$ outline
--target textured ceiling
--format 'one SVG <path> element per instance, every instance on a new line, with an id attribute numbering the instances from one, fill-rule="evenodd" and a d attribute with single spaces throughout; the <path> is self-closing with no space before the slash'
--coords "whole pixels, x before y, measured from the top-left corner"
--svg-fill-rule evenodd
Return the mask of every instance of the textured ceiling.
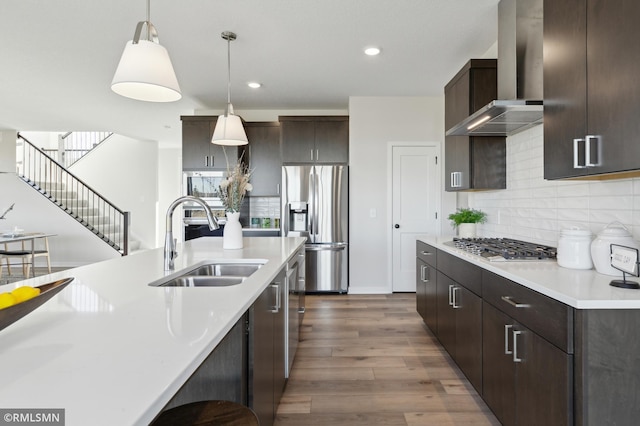
<path id="1" fill-rule="evenodd" d="M 494 43 L 497 36 L 497 0 L 156 0 L 151 2 L 151 21 L 157 29 L 160 41 L 169 51 L 183 94 L 181 101 L 168 104 L 152 104 L 123 98 L 110 91 L 110 83 L 125 43 L 132 38 L 136 23 L 146 19 L 146 2 L 142 0 L 0 0 L 0 128 L 37 131 L 106 130 L 137 138 L 175 142 L 180 136 L 180 115 L 192 114 L 195 110 L 223 110 L 226 101 L 227 47 L 219 34 L 228 29 L 239 36 L 231 45 L 232 101 L 236 110 L 347 109 L 349 96 L 441 96 L 445 84 L 469 58 L 482 56 Z M 361 51 L 370 44 L 382 47 L 382 54 L 376 57 L 367 57 Z M 247 81 L 260 81 L 264 86 L 258 90 L 248 89 Z"/>

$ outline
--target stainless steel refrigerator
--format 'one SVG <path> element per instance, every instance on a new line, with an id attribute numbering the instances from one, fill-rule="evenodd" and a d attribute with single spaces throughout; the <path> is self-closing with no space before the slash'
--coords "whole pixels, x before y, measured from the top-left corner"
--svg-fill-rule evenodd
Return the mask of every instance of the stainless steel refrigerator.
<path id="1" fill-rule="evenodd" d="M 348 167 L 344 165 L 302 165 L 298 166 L 283 166 L 282 175 L 282 231 L 284 236 L 307 236 L 306 253 L 306 293 L 328 292 L 335 293 L 346 293 L 348 289 Z"/>

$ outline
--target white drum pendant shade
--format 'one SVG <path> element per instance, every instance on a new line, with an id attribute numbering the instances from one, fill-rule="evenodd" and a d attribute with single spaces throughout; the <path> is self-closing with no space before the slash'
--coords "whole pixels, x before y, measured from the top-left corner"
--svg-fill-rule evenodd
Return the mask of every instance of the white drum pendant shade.
<path id="1" fill-rule="evenodd" d="M 127 42 L 110 87 L 115 93 L 130 98 L 143 101 L 160 102 L 171 102 L 181 99 L 181 93 L 175 73 L 167 50 L 161 45 L 152 41 L 144 40 L 139 40 L 136 45 L 131 41 Z"/>
<path id="2" fill-rule="evenodd" d="M 245 145 L 248 144 L 248 140 L 242 124 L 241 118 L 237 115 L 229 114 L 228 116 L 220 115 L 217 120 L 212 139 L 212 143 L 220 145 L 235 146 Z"/>

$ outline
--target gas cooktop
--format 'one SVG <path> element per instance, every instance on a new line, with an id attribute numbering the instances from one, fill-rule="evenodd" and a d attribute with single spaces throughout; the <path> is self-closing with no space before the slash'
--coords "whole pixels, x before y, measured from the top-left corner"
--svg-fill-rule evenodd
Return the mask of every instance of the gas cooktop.
<path id="1" fill-rule="evenodd" d="M 491 261 L 525 261 L 556 260 L 557 248 L 535 243 L 506 238 L 460 238 L 454 237 L 452 242 L 444 243 L 487 259 Z"/>

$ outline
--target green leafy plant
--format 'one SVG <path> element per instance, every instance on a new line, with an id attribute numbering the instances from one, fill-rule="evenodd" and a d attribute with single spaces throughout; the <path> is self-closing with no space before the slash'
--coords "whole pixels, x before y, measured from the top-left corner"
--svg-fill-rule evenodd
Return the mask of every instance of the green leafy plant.
<path id="1" fill-rule="evenodd" d="M 487 220 L 487 215 L 484 211 L 468 208 L 458 208 L 456 212 L 449 215 L 448 219 L 452 221 L 452 226 L 456 227 L 463 223 L 485 223 Z"/>

